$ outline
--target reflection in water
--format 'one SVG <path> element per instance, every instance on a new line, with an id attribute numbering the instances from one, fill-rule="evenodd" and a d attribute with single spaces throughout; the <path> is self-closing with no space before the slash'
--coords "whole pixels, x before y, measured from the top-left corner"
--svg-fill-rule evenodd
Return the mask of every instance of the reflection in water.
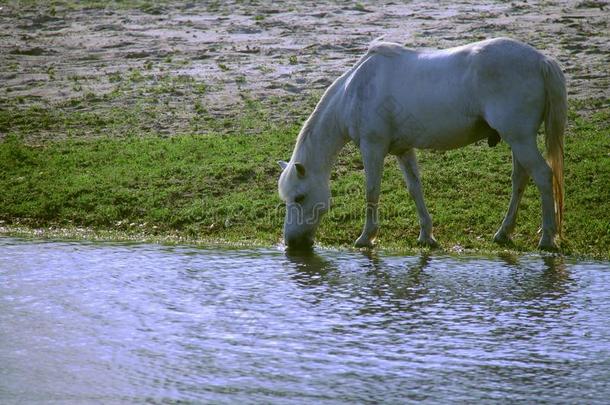
<path id="1" fill-rule="evenodd" d="M 555 256 L 501 256 L 496 259 L 434 256 L 396 257 L 378 254 L 320 251 L 301 254 L 268 250 L 207 250 L 194 248 L 103 244 L 37 243 L 0 238 L 0 402 L 35 402 L 48 400 L 86 402 L 296 402 L 334 403 L 427 401 L 432 402 L 519 401 L 602 402 L 610 396 L 610 291 L 609 263 L 577 263 Z"/>
<path id="2" fill-rule="evenodd" d="M 418 257 L 397 263 L 392 260 L 387 261 L 376 252 L 361 252 L 349 257 L 350 264 L 340 260 L 330 260 L 314 252 L 296 253 L 287 253 L 286 257 L 295 267 L 293 278 L 301 287 L 313 287 L 326 286 L 340 289 L 351 288 L 351 296 L 360 298 L 360 304 L 371 300 L 370 310 L 394 310 L 406 306 L 410 307 L 422 298 L 421 302 L 433 305 L 447 300 L 457 293 L 464 294 L 469 291 L 473 294 L 495 295 L 509 301 L 524 302 L 547 297 L 558 299 L 569 291 L 571 279 L 563 257 L 557 256 L 545 256 L 537 263 L 527 260 L 523 266 L 516 255 L 503 255 L 499 257 L 505 264 L 503 278 L 499 278 L 495 271 L 488 275 L 491 279 L 488 284 L 485 279 L 486 265 L 497 267 L 498 263 L 475 261 L 470 263 L 456 262 L 449 258 L 440 258 L 432 259 L 429 253 L 425 252 Z M 454 271 L 453 266 L 466 271 L 472 264 L 474 272 Z M 533 302 L 539 312 L 544 300 Z M 386 301 L 386 305 L 380 305 L 380 299 Z M 442 271 L 438 272 L 438 263 L 441 264 Z M 472 290 L 481 287 L 484 291 Z M 434 297 L 439 300 L 429 300 Z M 429 266 L 431 271 L 426 271 Z"/>

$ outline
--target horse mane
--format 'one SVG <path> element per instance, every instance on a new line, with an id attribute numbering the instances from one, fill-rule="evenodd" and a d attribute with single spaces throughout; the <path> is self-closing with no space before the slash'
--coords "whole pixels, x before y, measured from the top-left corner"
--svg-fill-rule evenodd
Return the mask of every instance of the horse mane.
<path id="1" fill-rule="evenodd" d="M 373 40 L 365 54 L 347 71 L 334 81 L 324 93 L 311 115 L 307 118 L 300 131 L 296 141 L 295 152 L 301 149 L 310 135 L 314 130 L 314 126 L 316 125 L 323 114 L 328 112 L 328 106 L 333 97 L 339 90 L 345 80 L 351 76 L 353 72 L 359 68 L 361 64 L 369 58 L 373 54 L 380 54 L 386 56 L 395 56 L 407 49 L 400 44 L 382 41 L 383 36 Z"/>
<path id="2" fill-rule="evenodd" d="M 331 84 L 324 93 L 311 114 L 306 120 L 303 125 L 296 140 L 295 153 L 301 150 L 306 141 L 314 131 L 315 125 L 319 122 L 323 115 L 329 113 L 329 106 L 333 97 L 340 89 L 344 79 L 362 62 L 360 60 L 354 67 L 342 75 Z"/>

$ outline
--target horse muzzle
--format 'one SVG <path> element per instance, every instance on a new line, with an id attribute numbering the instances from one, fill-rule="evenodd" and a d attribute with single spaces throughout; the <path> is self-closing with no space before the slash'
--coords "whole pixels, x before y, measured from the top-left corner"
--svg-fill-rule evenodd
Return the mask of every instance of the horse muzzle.
<path id="1" fill-rule="evenodd" d="M 286 237 L 285 242 L 289 250 L 307 250 L 311 249 L 314 243 L 313 237 L 308 235 L 303 235 L 295 237 Z"/>

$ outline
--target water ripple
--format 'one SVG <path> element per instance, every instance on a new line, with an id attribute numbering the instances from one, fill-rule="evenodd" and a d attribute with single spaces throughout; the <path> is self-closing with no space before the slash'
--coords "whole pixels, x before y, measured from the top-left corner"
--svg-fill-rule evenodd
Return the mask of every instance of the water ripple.
<path id="1" fill-rule="evenodd" d="M 0 238 L 0 403 L 48 401 L 145 402 L 200 401 L 218 403 L 252 402 L 279 403 L 365 403 L 418 401 L 439 402 L 507 401 L 604 403 L 610 396 L 610 263 L 577 262 L 555 257 L 462 258 L 437 256 L 403 257 L 324 251 L 297 257 L 277 250 L 227 250 L 147 245 L 39 242 Z"/>

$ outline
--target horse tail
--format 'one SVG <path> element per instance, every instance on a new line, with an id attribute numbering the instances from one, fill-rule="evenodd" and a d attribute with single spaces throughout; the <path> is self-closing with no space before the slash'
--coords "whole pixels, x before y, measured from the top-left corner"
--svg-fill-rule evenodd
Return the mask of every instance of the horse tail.
<path id="1" fill-rule="evenodd" d="M 565 78 L 563 73 L 558 63 L 554 60 L 550 58 L 544 58 L 542 65 L 542 73 L 544 81 L 546 103 L 544 120 L 545 124 L 545 139 L 547 154 L 547 161 L 551 168 L 553 177 L 553 191 L 555 210 L 555 215 L 557 230 L 560 237 L 562 236 L 562 228 L 564 204 L 564 178 L 563 174 L 564 158 L 564 132 L 566 124 L 567 110 L 567 100 Z"/>

